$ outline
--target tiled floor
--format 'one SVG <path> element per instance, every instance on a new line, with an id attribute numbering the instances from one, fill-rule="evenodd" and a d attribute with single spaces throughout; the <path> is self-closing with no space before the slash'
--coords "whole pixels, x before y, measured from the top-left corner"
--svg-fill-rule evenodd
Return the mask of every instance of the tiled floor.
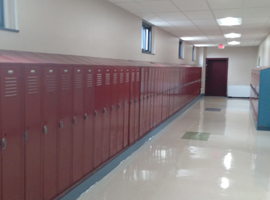
<path id="1" fill-rule="evenodd" d="M 146 144 L 127 159 L 107 176 L 91 188 L 78 199 L 81 200 L 222 200 L 226 199 L 231 200 L 270 200 L 270 132 L 265 131 L 261 132 L 255 130 L 249 107 L 249 100 L 232 99 L 213 97 L 205 97 L 198 102 Z M 208 141 L 182 139 L 183 135 L 187 132 L 197 132 L 210 133 Z M 206 107 L 211 108 L 221 108 L 221 112 L 213 112 L 205 111 Z"/>

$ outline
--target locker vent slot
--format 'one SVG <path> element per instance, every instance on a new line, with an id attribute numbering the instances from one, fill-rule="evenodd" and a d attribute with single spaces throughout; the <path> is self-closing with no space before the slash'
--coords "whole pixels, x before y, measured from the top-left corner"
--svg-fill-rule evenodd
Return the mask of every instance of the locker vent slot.
<path id="1" fill-rule="evenodd" d="M 140 79 L 140 74 L 141 73 L 137 72 L 137 78 L 136 76 L 137 81 L 136 79 L 137 83 Z"/>
<path id="2" fill-rule="evenodd" d="M 36 76 L 28 76 L 28 94 L 34 94 L 38 93 L 38 77 Z"/>
<path id="3" fill-rule="evenodd" d="M 129 79 L 130 79 L 129 73 L 127 73 L 126 76 L 126 83 L 129 83 Z"/>
<path id="4" fill-rule="evenodd" d="M 123 83 L 124 81 L 124 74 L 122 73 L 120 73 L 120 83 Z"/>
<path id="5" fill-rule="evenodd" d="M 97 86 L 101 86 L 102 84 L 102 74 L 97 74 Z"/>
<path id="6" fill-rule="evenodd" d="M 17 78 L 15 77 L 6 77 L 5 80 L 5 97 L 12 97 L 17 96 Z"/>
<path id="7" fill-rule="evenodd" d="M 136 73 L 132 72 L 132 77 L 131 81 L 134 82 L 135 80 L 135 74 Z"/>
<path id="8" fill-rule="evenodd" d="M 62 90 L 69 90 L 70 88 L 70 79 L 71 79 L 70 75 L 62 75 Z"/>
<path id="9" fill-rule="evenodd" d="M 55 76 L 46 76 L 47 84 L 47 92 L 54 92 L 55 90 L 55 86 L 56 82 L 55 84 L 56 79 L 55 81 Z"/>
<path id="10" fill-rule="evenodd" d="M 114 73 L 113 76 L 113 84 L 117 84 L 117 73 Z"/>
<path id="11" fill-rule="evenodd" d="M 83 75 L 81 74 L 76 74 L 75 79 L 75 88 L 82 88 L 83 86 Z"/>
<path id="12" fill-rule="evenodd" d="M 87 87 L 92 87 L 93 85 L 93 74 L 87 74 Z"/>
<path id="13" fill-rule="evenodd" d="M 105 85 L 110 85 L 110 73 L 106 73 L 105 78 Z"/>

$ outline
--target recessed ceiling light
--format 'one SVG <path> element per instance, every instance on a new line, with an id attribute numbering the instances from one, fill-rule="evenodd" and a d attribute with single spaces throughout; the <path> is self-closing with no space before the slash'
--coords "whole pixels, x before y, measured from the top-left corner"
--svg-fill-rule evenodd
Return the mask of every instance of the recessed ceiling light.
<path id="1" fill-rule="evenodd" d="M 195 39 L 191 37 L 190 37 L 181 37 L 182 40 L 187 41 L 191 41 Z"/>
<path id="2" fill-rule="evenodd" d="M 215 46 L 217 45 L 211 44 L 194 44 L 194 46 L 199 47 L 208 47 Z"/>
<path id="3" fill-rule="evenodd" d="M 228 42 L 229 45 L 237 45 L 242 44 L 240 42 L 236 41 L 231 41 L 233 42 Z"/>
<path id="4" fill-rule="evenodd" d="M 218 24 L 221 26 L 230 26 L 241 25 L 242 23 L 242 18 L 238 18 L 229 17 L 225 18 L 217 19 Z"/>
<path id="5" fill-rule="evenodd" d="M 237 33 L 231 33 L 227 34 L 224 34 L 224 37 L 227 38 L 237 38 L 241 37 L 241 34 Z"/>

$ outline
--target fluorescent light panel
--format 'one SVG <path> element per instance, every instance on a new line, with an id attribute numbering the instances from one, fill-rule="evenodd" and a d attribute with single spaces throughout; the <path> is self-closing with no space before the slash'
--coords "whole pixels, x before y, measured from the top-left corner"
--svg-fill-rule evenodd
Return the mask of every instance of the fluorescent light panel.
<path id="1" fill-rule="evenodd" d="M 217 21 L 220 27 L 221 26 L 230 26 L 241 25 L 242 23 L 242 18 L 238 18 L 229 17 L 225 18 L 217 19 Z"/>
<path id="2" fill-rule="evenodd" d="M 233 42 L 228 42 L 229 45 L 237 45 L 242 44 L 238 41 L 231 41 Z"/>
<path id="3" fill-rule="evenodd" d="M 231 33 L 227 34 L 224 34 L 224 37 L 227 38 L 240 38 L 241 36 L 241 34 L 237 33 Z"/>

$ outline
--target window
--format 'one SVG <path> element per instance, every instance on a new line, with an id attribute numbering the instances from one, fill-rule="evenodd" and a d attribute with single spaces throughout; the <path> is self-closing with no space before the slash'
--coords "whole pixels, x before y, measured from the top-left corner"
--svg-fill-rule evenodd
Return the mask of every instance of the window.
<path id="1" fill-rule="evenodd" d="M 3 0 L 0 0 L 0 27 L 4 28 L 4 9 Z"/>
<path id="2" fill-rule="evenodd" d="M 179 58 L 182 59 L 183 59 L 183 42 L 181 39 L 179 42 Z"/>
<path id="3" fill-rule="evenodd" d="M 143 22 L 142 25 L 142 42 L 141 44 L 142 52 L 151 53 L 152 39 L 152 26 Z"/>
<path id="4" fill-rule="evenodd" d="M 192 61 L 195 61 L 196 55 L 196 47 L 194 45 L 192 48 Z"/>

